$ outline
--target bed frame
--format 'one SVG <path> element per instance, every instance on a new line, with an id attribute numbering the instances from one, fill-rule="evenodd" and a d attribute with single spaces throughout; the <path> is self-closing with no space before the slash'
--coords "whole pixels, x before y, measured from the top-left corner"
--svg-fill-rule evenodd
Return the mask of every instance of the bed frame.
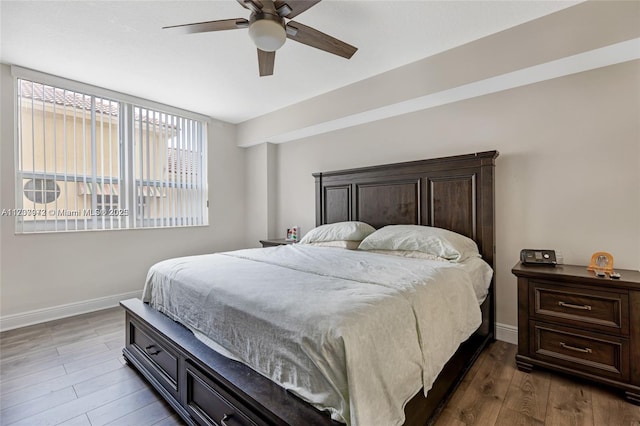
<path id="1" fill-rule="evenodd" d="M 223 357 L 196 339 L 190 331 L 135 298 L 121 302 L 126 312 L 126 345 L 122 352 L 128 363 L 136 368 L 188 424 L 231 426 L 248 425 L 340 425 L 329 417 L 241 363 Z M 316 190 L 316 225 L 349 220 L 364 221 L 378 228 L 390 224 L 419 224 L 449 229 L 474 239 L 484 259 L 495 269 L 494 190 L 494 168 L 497 150 L 481 153 L 315 174 Z M 495 339 L 495 282 L 491 283 L 488 296 L 482 306 L 482 325 L 458 350 L 445 366 L 426 398 L 421 391 L 406 404 L 406 425 L 431 424 L 484 347 Z"/>

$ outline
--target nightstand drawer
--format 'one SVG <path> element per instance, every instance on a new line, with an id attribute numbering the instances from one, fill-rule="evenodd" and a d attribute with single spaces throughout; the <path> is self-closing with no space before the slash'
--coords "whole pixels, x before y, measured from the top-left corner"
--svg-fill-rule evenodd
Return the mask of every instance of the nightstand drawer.
<path id="1" fill-rule="evenodd" d="M 530 299 L 535 302 L 530 304 L 530 316 L 536 320 L 559 322 L 572 326 L 582 327 L 583 326 L 611 333 L 625 335 L 629 335 L 628 310 L 628 294 L 570 287 L 565 287 L 555 284 L 546 284 L 542 282 L 530 281 L 530 288 L 531 293 Z"/>
<path id="2" fill-rule="evenodd" d="M 570 369 L 619 380 L 629 380 L 629 343 L 627 339 L 587 332 L 583 330 L 575 329 L 531 321 L 530 326 L 530 333 L 532 354 L 534 358 L 566 367 Z"/>

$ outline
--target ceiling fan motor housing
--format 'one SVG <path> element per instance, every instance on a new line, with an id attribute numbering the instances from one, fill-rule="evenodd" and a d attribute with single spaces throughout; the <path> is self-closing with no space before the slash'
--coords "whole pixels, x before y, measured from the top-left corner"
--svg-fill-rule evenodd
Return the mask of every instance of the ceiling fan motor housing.
<path id="1" fill-rule="evenodd" d="M 252 12 L 249 23 L 249 35 L 257 47 L 261 50 L 268 52 L 273 52 L 280 48 L 286 41 L 286 32 L 283 18 L 276 13 L 272 13 L 264 10 L 258 13 Z"/>

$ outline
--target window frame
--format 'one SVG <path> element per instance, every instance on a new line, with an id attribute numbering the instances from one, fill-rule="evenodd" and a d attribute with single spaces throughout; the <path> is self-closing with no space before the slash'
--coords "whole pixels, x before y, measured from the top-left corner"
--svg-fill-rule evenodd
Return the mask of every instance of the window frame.
<path id="1" fill-rule="evenodd" d="M 208 156 L 208 131 L 211 121 L 210 117 L 168 105 L 92 85 L 13 65 L 11 71 L 13 82 L 14 120 L 14 165 L 15 213 L 15 235 L 47 233 L 149 229 L 168 229 L 209 225 Z M 20 166 L 21 145 L 20 130 L 19 80 L 25 80 L 86 95 L 117 102 L 120 110 L 117 118 L 119 151 L 117 165 L 120 177 L 104 176 L 104 183 L 119 184 L 119 198 L 123 208 L 129 209 L 129 215 L 120 227 L 111 227 L 59 229 L 57 223 L 64 220 L 58 216 L 44 220 L 46 229 L 33 229 L 25 230 L 20 211 L 30 210 L 22 207 L 23 191 L 18 189 L 18 181 L 24 187 L 23 179 L 51 179 L 68 182 L 82 182 L 83 173 L 52 173 L 40 171 L 25 172 Z M 198 214 L 201 223 L 194 223 L 184 215 L 168 218 L 152 219 L 138 218 L 137 211 L 140 197 L 135 195 L 136 189 L 143 190 L 145 176 L 136 177 L 131 159 L 135 142 L 133 136 L 136 119 L 132 112 L 137 108 L 160 113 L 198 122 L 198 130 L 197 134 L 200 160 L 199 171 L 202 175 L 196 187 L 199 195 L 198 204 L 194 209 Z M 40 205 L 43 211 L 52 208 L 45 203 Z M 162 181 L 153 182 L 153 187 L 163 186 Z M 55 223 L 52 227 L 46 225 L 46 221 Z M 93 199 L 91 206 L 97 205 Z"/>

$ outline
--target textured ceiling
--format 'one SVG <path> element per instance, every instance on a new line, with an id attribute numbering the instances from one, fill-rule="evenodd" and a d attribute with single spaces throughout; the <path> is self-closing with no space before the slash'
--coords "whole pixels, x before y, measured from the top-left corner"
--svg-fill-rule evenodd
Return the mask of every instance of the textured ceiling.
<path id="1" fill-rule="evenodd" d="M 230 18 L 248 18 L 249 12 L 233 0 L 203 1 L 4 1 L 0 2 L 1 45 L 0 60 L 5 63 L 18 65 L 191 110 L 226 121 L 237 123 L 304 100 L 573 5 L 576 1 L 350 1 L 325 0 L 294 19 L 360 48 L 350 61 L 289 40 L 277 53 L 274 76 L 258 78 L 256 51 L 245 30 L 183 35 L 161 30 L 162 26 Z"/>

